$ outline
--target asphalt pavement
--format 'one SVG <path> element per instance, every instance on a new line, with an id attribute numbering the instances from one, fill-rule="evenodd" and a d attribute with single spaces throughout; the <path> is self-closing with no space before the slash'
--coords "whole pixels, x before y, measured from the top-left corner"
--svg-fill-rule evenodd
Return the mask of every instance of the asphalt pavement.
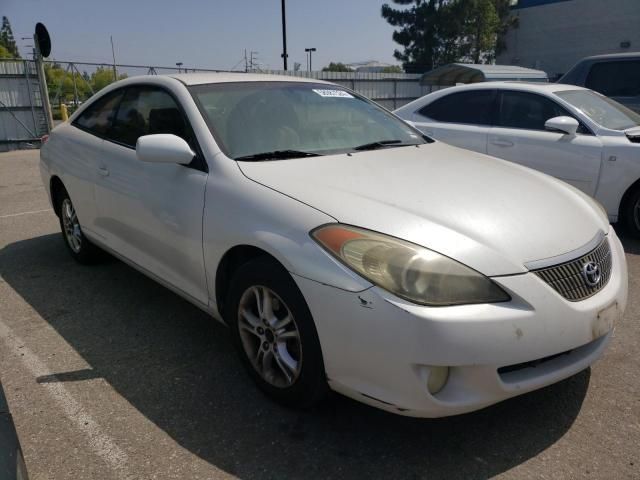
<path id="1" fill-rule="evenodd" d="M 40 179 L 37 150 L 0 153 L 0 375 L 32 479 L 326 479 L 564 479 L 640 479 L 640 242 L 623 237 L 630 273 L 630 299 L 627 312 L 603 358 L 592 367 L 560 383 L 471 414 L 432 420 L 406 418 L 379 411 L 336 395 L 314 412 L 290 411 L 271 402 L 256 389 L 242 369 L 225 328 L 171 292 L 115 259 L 90 267 L 77 265 L 68 255 Z"/>

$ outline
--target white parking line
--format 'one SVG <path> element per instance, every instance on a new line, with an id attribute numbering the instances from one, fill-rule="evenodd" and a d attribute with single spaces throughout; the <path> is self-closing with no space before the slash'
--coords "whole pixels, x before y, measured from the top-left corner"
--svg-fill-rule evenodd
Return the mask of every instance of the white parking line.
<path id="1" fill-rule="evenodd" d="M 103 459 L 119 478 L 128 479 L 134 478 L 127 469 L 128 456 L 115 442 L 112 438 L 103 432 L 100 426 L 83 407 L 67 390 L 62 383 L 56 382 L 39 384 L 58 405 L 68 420 L 74 424 L 76 428 L 83 432 L 88 438 L 89 445 L 96 454 Z M 18 357 L 35 379 L 42 376 L 52 374 L 49 368 L 32 352 L 26 347 L 24 341 L 13 332 L 0 318 L 0 337 L 11 352 L 15 353 L 19 351 L 21 356 Z"/>
<path id="2" fill-rule="evenodd" d="M 26 215 L 33 214 L 37 214 L 46 212 L 50 212 L 53 210 L 49 209 L 45 209 L 41 210 L 31 211 L 12 214 L 0 215 L 0 219 Z"/>

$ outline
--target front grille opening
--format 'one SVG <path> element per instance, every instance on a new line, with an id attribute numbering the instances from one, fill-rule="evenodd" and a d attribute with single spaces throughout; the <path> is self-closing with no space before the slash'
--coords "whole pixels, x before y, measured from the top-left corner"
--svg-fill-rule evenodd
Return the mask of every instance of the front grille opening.
<path id="1" fill-rule="evenodd" d="M 602 289 L 608 282 L 611 275 L 612 265 L 612 255 L 610 246 L 606 236 L 599 246 L 584 256 L 562 264 L 561 264 L 532 271 L 563 297 L 570 301 L 578 301 L 583 300 L 593 295 Z M 601 275 L 600 279 L 597 285 L 591 286 L 586 283 L 582 270 L 587 262 L 595 263 L 599 268 Z"/>
<path id="2" fill-rule="evenodd" d="M 574 350 L 570 350 L 538 359 L 517 364 L 500 367 L 498 370 L 499 375 L 501 375 L 529 368 L 535 368 L 540 365 L 555 359 L 559 357 L 571 354 Z"/>

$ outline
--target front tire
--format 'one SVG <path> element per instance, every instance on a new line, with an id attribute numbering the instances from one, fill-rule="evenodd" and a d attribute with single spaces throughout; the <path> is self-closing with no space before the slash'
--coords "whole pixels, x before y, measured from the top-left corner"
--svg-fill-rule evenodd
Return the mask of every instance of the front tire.
<path id="1" fill-rule="evenodd" d="M 320 345 L 312 317 L 304 298 L 288 272 L 276 261 L 267 257 L 261 257 L 245 264 L 239 268 L 232 279 L 225 310 L 225 317 L 231 329 L 234 341 L 245 366 L 257 385 L 270 397 L 287 406 L 308 408 L 321 402 L 328 391 Z"/>
<path id="2" fill-rule="evenodd" d="M 622 213 L 625 226 L 628 232 L 633 236 L 640 239 L 640 187 L 636 187 L 634 191 L 629 196 L 624 209 Z"/>
<path id="3" fill-rule="evenodd" d="M 78 262 L 82 264 L 91 264 L 101 259 L 101 250 L 89 241 L 83 233 L 73 204 L 66 190 L 60 193 L 57 198 L 60 226 L 65 244 L 72 257 Z"/>

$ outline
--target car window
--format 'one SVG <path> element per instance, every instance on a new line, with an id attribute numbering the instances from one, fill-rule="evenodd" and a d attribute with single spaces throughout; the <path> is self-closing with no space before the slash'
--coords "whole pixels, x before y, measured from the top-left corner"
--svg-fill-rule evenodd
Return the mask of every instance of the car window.
<path id="1" fill-rule="evenodd" d="M 493 106 L 493 102 L 495 97 L 495 90 L 485 90 L 479 90 L 454 93 L 438 99 L 418 111 L 419 114 L 430 119 L 442 122 L 481 125 L 490 125 Z"/>
<path id="2" fill-rule="evenodd" d="M 320 155 L 353 152 L 356 148 L 383 141 L 391 142 L 389 146 L 423 144 L 427 142 L 418 131 L 375 104 L 336 85 L 280 81 L 268 82 L 235 82 L 197 85 L 189 88 L 218 144 L 229 157 L 239 159 L 268 152 L 294 151 Z"/>
<path id="3" fill-rule="evenodd" d="M 555 94 L 592 119 L 593 121 L 606 128 L 617 130 L 624 130 L 635 127 L 640 126 L 640 115 L 617 102 L 605 96 L 590 90 L 566 90 L 555 92 Z"/>
<path id="4" fill-rule="evenodd" d="M 640 96 L 640 61 L 616 61 L 614 62 L 603 62 L 594 64 L 591 68 L 586 80 L 586 87 L 608 96 Z"/>
<path id="5" fill-rule="evenodd" d="M 117 107 L 125 90 L 120 89 L 105 95 L 90 105 L 78 116 L 73 123 L 76 126 L 96 135 L 101 136 L 106 135 L 112 124 Z"/>
<path id="6" fill-rule="evenodd" d="M 140 136 L 152 134 L 173 134 L 185 139 L 188 143 L 193 144 L 193 136 L 184 116 L 173 98 L 164 90 L 152 87 L 132 87 L 127 90 L 118 110 L 113 127 L 108 136 L 109 139 L 130 147 L 135 147 L 137 140 Z"/>
<path id="7" fill-rule="evenodd" d="M 545 122 L 550 119 L 559 116 L 567 116 L 574 117 L 568 111 L 552 100 L 537 94 L 525 92 L 513 91 L 503 91 L 500 95 L 497 121 L 496 125 L 500 127 L 534 130 L 545 130 Z"/>

